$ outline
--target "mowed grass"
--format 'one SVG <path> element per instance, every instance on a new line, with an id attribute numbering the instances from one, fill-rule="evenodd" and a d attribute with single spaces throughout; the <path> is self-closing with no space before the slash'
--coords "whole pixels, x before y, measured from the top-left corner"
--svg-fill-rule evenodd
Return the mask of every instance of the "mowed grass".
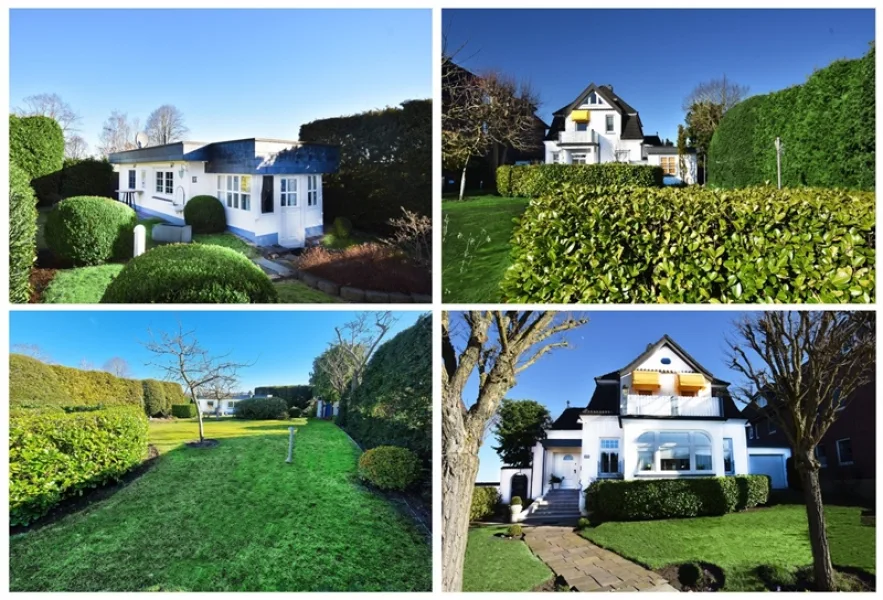
<path id="1" fill-rule="evenodd" d="M 280 303 L 340 303 L 344 302 L 341 298 L 328 295 L 301 282 L 296 280 L 286 280 L 273 283 L 278 293 Z"/>
<path id="2" fill-rule="evenodd" d="M 632 522 L 610 522 L 582 530 L 581 534 L 593 542 L 652 569 L 688 562 L 706 562 L 719 566 L 725 574 L 725 591 L 759 591 L 765 589 L 757 568 L 769 567 L 791 573 L 812 563 L 805 507 L 798 504 L 787 504 L 716 517 Z M 875 574 L 875 527 L 861 524 L 861 508 L 845 506 L 826 506 L 825 511 L 830 545 L 835 568 L 858 569 Z"/>
<path id="3" fill-rule="evenodd" d="M 41 295 L 42 303 L 86 304 L 99 303 L 107 287 L 123 268 L 123 264 L 112 263 L 104 265 L 58 270 L 50 283 Z"/>
<path id="4" fill-rule="evenodd" d="M 215 449 L 191 449 L 182 444 L 196 438 L 196 420 L 151 423 L 151 439 L 163 453 L 151 470 L 108 499 L 45 528 L 10 538 L 10 588 L 15 591 L 364 591 L 428 591 L 431 587 L 431 546 L 425 536 L 387 501 L 359 485 L 356 475 L 358 451 L 343 432 L 326 421 L 247 421 L 206 419 L 206 436 L 221 440 Z M 298 427 L 294 464 L 285 464 L 289 424 Z"/>
<path id="5" fill-rule="evenodd" d="M 499 284 L 506 270 L 510 265 L 510 241 L 514 228 L 513 219 L 522 215 L 529 201 L 525 198 L 506 198 L 494 196 L 467 197 L 464 201 L 446 200 L 442 206 L 445 230 L 442 252 L 442 284 L 444 301 L 460 303 L 485 302 L 502 302 Z"/>
<path id="6" fill-rule="evenodd" d="M 552 571 L 532 553 L 524 542 L 496 538 L 495 534 L 506 532 L 507 527 L 497 526 L 471 528 L 468 538 L 463 577 L 463 592 L 508 592 L 531 591 L 551 579 L 553 575 Z"/>

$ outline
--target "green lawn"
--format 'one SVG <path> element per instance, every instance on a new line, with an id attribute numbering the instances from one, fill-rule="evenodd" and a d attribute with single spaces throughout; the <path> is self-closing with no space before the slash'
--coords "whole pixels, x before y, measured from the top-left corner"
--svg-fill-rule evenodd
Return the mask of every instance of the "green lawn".
<path id="1" fill-rule="evenodd" d="M 222 440 L 212 449 L 188 449 L 181 444 L 196 437 L 196 421 L 151 422 L 151 440 L 163 452 L 156 465 L 133 483 L 97 505 L 33 532 L 10 538 L 10 589 L 17 591 L 136 591 L 140 590 L 189 591 L 355 591 L 370 590 L 427 591 L 431 590 L 431 545 L 421 531 L 386 500 L 359 485 L 356 476 L 358 451 L 343 432 L 327 421 L 247 421 L 206 419 L 206 436 Z M 294 464 L 286 464 L 288 425 L 298 425 Z"/>
<path id="2" fill-rule="evenodd" d="M 443 201 L 444 228 L 442 285 L 444 301 L 460 303 L 485 302 L 502 302 L 499 285 L 510 262 L 510 241 L 514 228 L 513 219 L 522 215 L 529 201 L 525 198 L 506 198 L 494 196 L 477 196 L 461 201 Z"/>
<path id="3" fill-rule="evenodd" d="M 107 287 L 123 268 L 123 264 L 108 264 L 96 266 L 76 268 L 57 271 L 55 276 L 43 292 L 41 297 L 42 303 L 88 304 L 99 303 Z"/>
<path id="4" fill-rule="evenodd" d="M 812 559 L 804 505 L 786 504 L 718 517 L 631 522 L 610 522 L 582 530 L 583 536 L 599 545 L 652 569 L 694 561 L 715 564 L 725 572 L 725 591 L 756 591 L 765 589 L 757 571 L 758 567 L 772 567 L 781 573 L 792 574 L 800 567 L 811 565 Z M 835 566 L 875 572 L 875 527 L 861 525 L 861 508 L 844 506 L 829 506 L 825 509 L 832 555 Z"/>
<path id="5" fill-rule="evenodd" d="M 495 526 L 474 528 L 469 531 L 463 577 L 463 592 L 509 592 L 530 591 L 550 580 L 553 575 L 552 571 L 532 553 L 524 542 L 495 538 L 494 534 L 505 532 L 507 527 Z"/>
<path id="6" fill-rule="evenodd" d="M 248 244 L 243 240 L 237 236 L 228 232 L 214 234 L 193 234 L 193 241 L 194 243 L 227 247 L 240 253 L 250 258 L 256 258 L 260 256 L 260 252 L 253 246 Z"/>
<path id="7" fill-rule="evenodd" d="M 338 297 L 330 296 L 299 281 L 293 280 L 274 282 L 274 286 L 278 292 L 279 298 L 279 303 L 340 303 L 344 301 Z"/>

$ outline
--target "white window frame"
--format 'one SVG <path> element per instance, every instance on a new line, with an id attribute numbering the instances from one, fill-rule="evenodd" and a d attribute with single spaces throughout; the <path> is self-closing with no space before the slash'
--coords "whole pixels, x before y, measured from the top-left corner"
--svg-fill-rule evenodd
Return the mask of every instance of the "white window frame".
<path id="1" fill-rule="evenodd" d="M 841 457 L 841 453 L 840 442 L 849 442 L 850 446 L 850 450 L 852 453 L 851 442 L 851 438 L 843 438 L 836 440 L 835 444 L 838 460 L 838 464 L 842 466 L 852 465 L 854 464 L 854 460 L 844 462 Z"/>
<path id="2" fill-rule="evenodd" d="M 164 196 L 172 196 L 174 193 L 174 171 L 170 170 L 156 170 L 154 180 L 154 190 L 156 194 Z"/>
<path id="3" fill-rule="evenodd" d="M 552 164 L 557 164 L 559 161 L 560 155 L 560 151 L 552 151 L 551 154 Z"/>
<path id="4" fill-rule="evenodd" d="M 137 189 L 137 169 L 128 169 L 127 174 L 127 189 Z"/>
<path id="5" fill-rule="evenodd" d="M 750 441 L 755 439 L 754 432 L 754 426 L 752 425 L 748 425 L 746 429 L 747 429 L 747 437 Z"/>
<path id="6" fill-rule="evenodd" d="M 735 456 L 733 446 L 733 438 L 723 438 L 723 449 L 724 467 L 724 471 L 725 475 L 735 475 Z M 729 471 L 726 467 L 726 456 L 729 451 L 731 468 Z"/>
<path id="7" fill-rule="evenodd" d="M 319 206 L 319 175 L 307 175 L 307 207 Z"/>
<path id="8" fill-rule="evenodd" d="M 571 153 L 571 164 L 587 164 L 588 157 L 588 153 L 582 152 L 576 153 Z M 578 158 L 576 157 L 580 157 L 580 162 L 577 162 Z"/>
<path id="9" fill-rule="evenodd" d="M 714 462 L 713 437 L 710 433 L 700 430 L 648 430 L 641 433 L 636 440 L 648 433 L 653 435 L 653 443 L 643 442 L 634 442 L 639 456 L 639 461 L 634 468 L 634 475 L 638 477 L 645 476 L 654 476 L 677 477 L 687 475 L 714 475 Z M 688 434 L 689 440 L 687 446 L 689 453 L 690 468 L 686 470 L 661 470 L 661 448 L 659 440 L 660 433 L 667 433 Z M 697 448 L 707 448 L 711 454 L 711 468 L 704 470 L 696 469 L 696 454 Z M 642 452 L 652 452 L 652 470 L 640 470 L 640 464 L 640 456 Z M 697 443 L 696 434 L 700 434 L 709 440 Z M 685 445 L 676 445 L 681 448 Z"/>
<path id="10" fill-rule="evenodd" d="M 610 134 L 615 133 L 615 118 L 613 114 L 605 115 L 605 133 Z"/>
<path id="11" fill-rule="evenodd" d="M 298 207 L 298 196 L 299 190 L 297 177 L 280 177 L 280 206 L 285 207 Z"/>
<path id="12" fill-rule="evenodd" d="M 252 176 L 247 174 L 234 174 L 230 175 L 217 175 L 217 190 L 218 198 L 226 208 L 251 212 L 252 184 L 253 186 Z"/>
<path id="13" fill-rule="evenodd" d="M 622 475 L 622 461 L 621 444 L 619 438 L 599 438 L 599 454 L 598 477 L 618 477 Z M 609 470 L 610 463 L 608 457 L 608 471 L 602 471 L 601 467 L 602 461 L 602 455 L 607 454 L 613 454 L 614 452 L 616 456 L 616 464 L 615 471 Z M 610 444 L 615 442 L 615 448 Z M 604 446 L 607 441 L 607 447 Z"/>

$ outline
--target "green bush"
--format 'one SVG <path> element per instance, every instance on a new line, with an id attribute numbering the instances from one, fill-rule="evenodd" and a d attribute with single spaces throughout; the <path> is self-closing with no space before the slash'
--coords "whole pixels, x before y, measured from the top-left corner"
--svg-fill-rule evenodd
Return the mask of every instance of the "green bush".
<path id="1" fill-rule="evenodd" d="M 521 538 L 523 534 L 523 530 L 521 524 L 512 524 L 507 529 L 507 535 L 511 537 L 517 538 Z"/>
<path id="2" fill-rule="evenodd" d="M 57 256 L 70 261 L 77 266 L 97 265 L 109 261 L 129 258 L 133 255 L 134 228 L 138 222 L 135 211 L 121 203 L 109 198 L 82 196 L 68 198 L 57 204 L 48 215 L 44 231 L 46 242 Z"/>
<path id="3" fill-rule="evenodd" d="M 59 177 L 63 166 L 64 150 L 64 136 L 61 128 L 55 120 L 44 116 L 20 117 L 10 114 L 9 163 L 18 165 L 30 179 L 36 195 L 41 205 L 50 205 L 59 200 L 58 191 Z"/>
<path id="4" fill-rule="evenodd" d="M 192 198 L 185 204 L 184 217 L 186 224 L 191 226 L 193 233 L 220 233 L 225 231 L 227 227 L 225 207 L 219 199 L 210 195 L 200 195 Z"/>
<path id="5" fill-rule="evenodd" d="M 54 364 L 52 368 L 56 375 L 59 385 L 60 397 L 67 399 L 66 406 L 93 406 L 97 405 L 112 406 L 133 406 L 143 410 L 143 387 L 140 380 L 136 380 L 120 378 L 104 371 L 92 370 L 83 370 Z"/>
<path id="6" fill-rule="evenodd" d="M 242 400 L 236 403 L 236 407 L 234 416 L 239 419 L 262 420 L 269 420 L 273 419 L 284 420 L 288 418 L 288 407 L 284 399 L 281 398 L 271 397 L 269 398 L 251 398 Z"/>
<path id="7" fill-rule="evenodd" d="M 700 188 L 664 189 L 626 187 L 601 188 L 562 186 L 540 199 L 530 202 L 512 237 L 513 261 L 500 286 L 507 301 L 522 303 L 665 302 L 682 303 L 713 302 L 757 303 L 762 302 L 873 302 L 875 272 L 875 201 L 873 193 L 835 190 L 755 188 L 727 191 Z"/>
<path id="8" fill-rule="evenodd" d="M 510 506 L 517 505 L 523 505 L 523 501 L 521 497 L 517 496 L 513 496 L 510 500 Z"/>
<path id="9" fill-rule="evenodd" d="M 587 528 L 591 526 L 591 520 L 585 517 L 580 517 L 578 520 L 577 528 L 581 530 Z"/>
<path id="10" fill-rule="evenodd" d="M 774 140 L 779 136 L 786 147 L 782 160 L 782 184 L 789 187 L 803 186 L 873 190 L 875 186 L 875 50 L 873 46 L 865 56 L 856 60 L 839 60 L 813 73 L 804 84 L 761 96 L 755 96 L 737 105 L 726 113 L 712 139 L 709 149 L 709 184 L 725 188 L 735 188 L 776 182 L 776 155 Z"/>
<path id="11" fill-rule="evenodd" d="M 188 404 L 173 404 L 171 407 L 171 413 L 173 417 L 184 419 L 195 418 L 197 415 L 197 406 L 192 403 Z"/>
<path id="12" fill-rule="evenodd" d="M 306 410 L 313 396 L 313 388 L 309 385 L 288 385 L 284 386 L 261 386 L 254 389 L 254 396 L 270 396 L 283 398 L 286 402 L 289 408 L 297 407 L 302 410 Z"/>
<path id="13" fill-rule="evenodd" d="M 729 477 L 709 477 L 663 480 L 597 480 L 591 483 L 585 493 L 586 507 L 593 517 L 607 521 L 621 521 L 695 517 L 700 516 L 717 516 L 767 503 L 769 495 L 769 477 L 762 475 L 740 475 Z"/>
<path id="14" fill-rule="evenodd" d="M 119 175 L 113 171 L 113 166 L 105 159 L 101 160 L 92 158 L 84 159 L 65 159 L 60 179 L 60 194 L 61 198 L 84 196 L 114 197 L 119 184 Z"/>
<path id="15" fill-rule="evenodd" d="M 358 474 L 362 479 L 383 490 L 391 490 L 402 491 L 407 489 L 417 482 L 420 477 L 421 466 L 419 458 L 411 451 L 406 448 L 394 446 L 378 446 L 363 453 L 359 460 Z"/>
<path id="16" fill-rule="evenodd" d="M 9 177 L 9 301 L 13 303 L 28 303 L 31 290 L 29 279 L 36 257 L 37 212 L 36 207 L 37 201 L 27 173 L 15 164 L 10 163 Z"/>
<path id="17" fill-rule="evenodd" d="M 147 454 L 148 427 L 146 419 L 140 410 L 118 407 L 88 412 L 63 413 L 55 411 L 39 411 L 11 416 L 9 424 L 9 496 L 11 525 L 25 525 L 44 515 L 61 499 L 118 478 L 145 459 Z"/>
<path id="18" fill-rule="evenodd" d="M 243 255 L 229 248 L 200 244 L 171 244 L 154 248 L 142 255 L 131 260 L 105 291 L 101 303 L 274 303 L 278 301 L 277 291 L 263 271 Z"/>
<path id="19" fill-rule="evenodd" d="M 641 187 L 661 187 L 663 183 L 663 171 L 661 167 L 645 165 L 635 165 L 624 163 L 605 163 L 588 165 L 550 164 L 503 166 L 497 168 L 497 187 L 499 195 L 511 197 L 541 197 L 554 188 L 566 184 L 588 186 L 600 186 L 631 185 Z"/>
<path id="20" fill-rule="evenodd" d="M 486 486 L 475 486 L 470 509 L 470 521 L 478 521 L 495 514 L 501 501 L 501 497 L 498 490 L 494 487 Z"/>
<path id="21" fill-rule="evenodd" d="M 9 399 L 10 407 L 34 408 L 49 405 L 63 406 L 72 404 L 71 398 L 62 387 L 61 382 L 53 367 L 29 356 L 18 354 L 9 354 Z"/>
<path id="22" fill-rule="evenodd" d="M 169 416 L 171 409 L 171 402 L 166 397 L 163 382 L 152 379 L 146 379 L 142 381 L 143 389 L 144 407 L 146 415 L 151 417 L 160 416 Z"/>
<path id="23" fill-rule="evenodd" d="M 288 409 L 289 417 L 292 418 L 299 418 L 303 416 L 303 412 L 301 408 L 294 406 Z"/>

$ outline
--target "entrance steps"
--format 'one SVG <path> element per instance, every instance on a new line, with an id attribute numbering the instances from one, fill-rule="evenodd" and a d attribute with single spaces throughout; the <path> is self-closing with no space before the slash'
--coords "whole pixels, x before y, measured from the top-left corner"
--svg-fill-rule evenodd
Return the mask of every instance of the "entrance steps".
<path id="1" fill-rule="evenodd" d="M 555 489 L 547 492 L 542 498 L 535 500 L 529 508 L 529 513 L 523 522 L 528 525 L 547 524 L 564 524 L 575 523 L 581 515 L 579 507 L 579 490 L 563 489 Z"/>

